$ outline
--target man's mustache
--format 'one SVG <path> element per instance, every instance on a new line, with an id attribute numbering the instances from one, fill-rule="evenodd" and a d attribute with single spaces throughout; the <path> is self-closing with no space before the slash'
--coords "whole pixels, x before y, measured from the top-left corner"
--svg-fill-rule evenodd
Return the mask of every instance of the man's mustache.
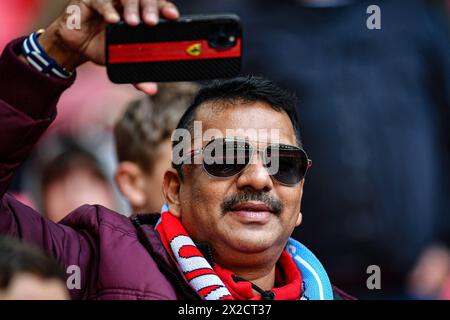
<path id="1" fill-rule="evenodd" d="M 272 212 L 278 215 L 282 212 L 283 208 L 282 202 L 271 195 L 268 192 L 260 190 L 261 191 L 257 191 L 250 189 L 245 189 L 233 195 L 226 197 L 222 203 L 222 213 L 224 214 L 227 212 L 232 211 L 234 207 L 242 203 L 252 201 L 256 201 L 261 202 L 268 206 Z"/>

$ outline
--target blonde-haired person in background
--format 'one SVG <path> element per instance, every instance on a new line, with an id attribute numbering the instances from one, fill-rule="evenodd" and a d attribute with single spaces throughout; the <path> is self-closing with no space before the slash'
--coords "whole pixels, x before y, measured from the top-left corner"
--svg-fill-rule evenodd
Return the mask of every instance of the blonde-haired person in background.
<path id="1" fill-rule="evenodd" d="M 129 203 L 133 213 L 144 212 L 148 213 L 159 212 L 164 202 L 162 187 L 164 173 L 171 165 L 172 150 L 171 137 L 173 131 L 176 127 L 180 118 L 192 102 L 199 88 L 195 83 L 174 83 L 160 84 L 157 95 L 148 96 L 133 102 L 126 109 L 123 115 L 115 125 L 114 134 L 118 159 L 119 163 L 116 170 L 115 179 L 118 187 Z"/>

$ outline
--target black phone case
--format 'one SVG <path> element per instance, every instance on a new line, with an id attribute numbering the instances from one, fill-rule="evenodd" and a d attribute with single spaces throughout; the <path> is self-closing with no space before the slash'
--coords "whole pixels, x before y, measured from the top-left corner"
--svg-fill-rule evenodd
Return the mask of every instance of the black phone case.
<path id="1" fill-rule="evenodd" d="M 111 81 L 115 83 L 131 83 L 181 81 L 195 81 L 222 78 L 230 78 L 238 75 L 241 69 L 242 45 L 242 29 L 239 17 L 232 14 L 223 14 L 219 15 L 203 15 L 183 16 L 176 21 L 161 20 L 157 26 L 150 26 L 143 24 L 132 28 L 123 22 L 107 26 L 106 33 L 106 58 L 107 72 Z M 227 42 L 223 39 L 234 39 L 234 41 Z"/>

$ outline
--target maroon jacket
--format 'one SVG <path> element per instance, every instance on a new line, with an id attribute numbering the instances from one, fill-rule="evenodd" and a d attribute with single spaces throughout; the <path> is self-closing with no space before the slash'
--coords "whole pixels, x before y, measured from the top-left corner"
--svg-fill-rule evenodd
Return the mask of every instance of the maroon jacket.
<path id="1" fill-rule="evenodd" d="M 75 210 L 58 224 L 49 221 L 11 196 L 5 193 L 15 170 L 25 159 L 36 142 L 56 116 L 56 104 L 61 94 L 73 83 L 74 79 L 64 80 L 46 76 L 19 60 L 18 55 L 23 39 L 19 39 L 7 46 L 0 60 L 0 234 L 10 235 L 41 247 L 49 254 L 55 257 L 64 268 L 73 265 L 79 266 L 81 271 L 81 289 L 70 289 L 71 298 L 79 299 L 202 299 L 196 292 L 190 288 L 177 264 L 165 249 L 157 233 L 153 228 L 155 217 L 151 215 L 140 215 L 130 219 L 101 206 L 85 205 Z M 336 298 L 348 298 L 348 296 L 335 289 Z"/>

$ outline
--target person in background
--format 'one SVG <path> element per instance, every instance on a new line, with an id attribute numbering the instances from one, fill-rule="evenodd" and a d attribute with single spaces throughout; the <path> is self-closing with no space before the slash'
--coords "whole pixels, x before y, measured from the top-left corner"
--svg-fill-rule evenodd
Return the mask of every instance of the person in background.
<path id="1" fill-rule="evenodd" d="M 93 155 L 79 147 L 71 147 L 43 165 L 41 175 L 41 190 L 43 210 L 45 216 L 53 222 L 59 222 L 70 212 L 85 203 L 102 205 L 111 208 L 115 208 L 116 204 L 111 185 L 102 170 L 97 160 Z"/>
<path id="2" fill-rule="evenodd" d="M 122 117 L 115 126 L 114 133 L 118 160 L 118 164 L 115 176 L 116 183 L 122 193 L 129 202 L 133 213 L 145 213 L 159 212 L 164 203 L 163 195 L 161 191 L 164 173 L 171 165 L 172 154 L 171 145 L 171 135 L 183 113 L 192 102 L 199 87 L 193 83 L 175 83 L 173 84 L 160 84 L 157 95 L 145 97 L 130 104 Z"/>
<path id="3" fill-rule="evenodd" d="M 23 244 L 17 240 L 4 237 L 0 237 L 0 300 L 67 300 L 69 297 L 68 291 L 65 285 L 65 275 L 59 265 L 52 259 L 36 248 Z"/>

